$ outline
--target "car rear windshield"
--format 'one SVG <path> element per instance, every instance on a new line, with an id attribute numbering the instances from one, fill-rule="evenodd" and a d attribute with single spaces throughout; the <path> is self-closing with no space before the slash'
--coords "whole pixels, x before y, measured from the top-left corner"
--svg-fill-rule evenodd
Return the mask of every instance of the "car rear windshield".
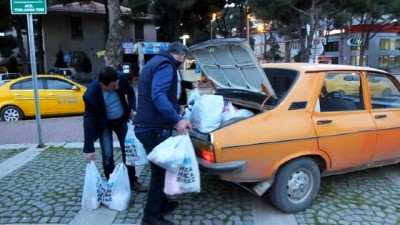
<path id="1" fill-rule="evenodd" d="M 17 73 L 9 73 L 8 75 L 8 79 L 15 79 L 21 77 L 21 75 Z"/>
<path id="2" fill-rule="evenodd" d="M 264 68 L 264 71 L 271 85 L 275 92 L 277 97 L 277 101 L 280 102 L 286 95 L 289 91 L 293 85 L 298 76 L 299 72 L 295 70 L 276 68 Z"/>

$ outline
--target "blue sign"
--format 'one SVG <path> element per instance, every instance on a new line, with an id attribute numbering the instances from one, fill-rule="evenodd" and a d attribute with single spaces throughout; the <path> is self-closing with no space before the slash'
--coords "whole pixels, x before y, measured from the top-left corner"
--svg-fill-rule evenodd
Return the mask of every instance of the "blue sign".
<path id="1" fill-rule="evenodd" d="M 68 63 L 72 62 L 72 56 L 69 54 L 64 54 L 63 61 L 64 59 L 64 62 Z"/>
<path id="2" fill-rule="evenodd" d="M 122 42 L 122 46 L 124 50 L 124 54 L 136 54 L 140 53 L 145 54 L 156 54 L 161 50 L 166 50 L 168 47 L 169 43 L 167 42 Z"/>

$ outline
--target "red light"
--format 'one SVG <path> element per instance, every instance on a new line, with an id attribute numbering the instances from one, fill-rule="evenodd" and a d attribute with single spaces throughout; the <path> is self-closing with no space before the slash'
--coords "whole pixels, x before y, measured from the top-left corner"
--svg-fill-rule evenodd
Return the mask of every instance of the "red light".
<path id="1" fill-rule="evenodd" d="M 211 162 L 215 162 L 214 154 L 210 152 L 203 151 L 202 154 L 202 158 L 207 161 Z"/>

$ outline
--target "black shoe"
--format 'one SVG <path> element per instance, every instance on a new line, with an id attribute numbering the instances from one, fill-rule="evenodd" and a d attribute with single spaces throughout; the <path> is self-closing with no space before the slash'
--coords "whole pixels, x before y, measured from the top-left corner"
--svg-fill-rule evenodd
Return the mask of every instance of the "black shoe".
<path id="1" fill-rule="evenodd" d="M 141 225 L 174 225 L 176 224 L 172 222 L 167 220 L 163 217 L 159 217 L 161 218 L 150 220 L 146 220 L 142 219 Z"/>
<path id="2" fill-rule="evenodd" d="M 147 188 L 141 185 L 138 181 L 135 181 L 130 183 L 131 190 L 133 190 L 139 192 L 147 192 L 148 190 Z"/>
<path id="3" fill-rule="evenodd" d="M 166 214 L 171 212 L 177 208 L 179 204 L 179 202 L 177 201 L 168 201 L 164 207 L 163 208 L 161 212 L 162 214 Z"/>

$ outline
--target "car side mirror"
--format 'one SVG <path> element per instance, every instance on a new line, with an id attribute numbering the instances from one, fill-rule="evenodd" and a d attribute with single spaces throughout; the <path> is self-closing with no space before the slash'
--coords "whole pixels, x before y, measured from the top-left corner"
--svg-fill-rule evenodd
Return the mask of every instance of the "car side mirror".
<path id="1" fill-rule="evenodd" d="M 80 88 L 77 86 L 72 86 L 71 90 L 78 91 L 80 91 Z"/>

